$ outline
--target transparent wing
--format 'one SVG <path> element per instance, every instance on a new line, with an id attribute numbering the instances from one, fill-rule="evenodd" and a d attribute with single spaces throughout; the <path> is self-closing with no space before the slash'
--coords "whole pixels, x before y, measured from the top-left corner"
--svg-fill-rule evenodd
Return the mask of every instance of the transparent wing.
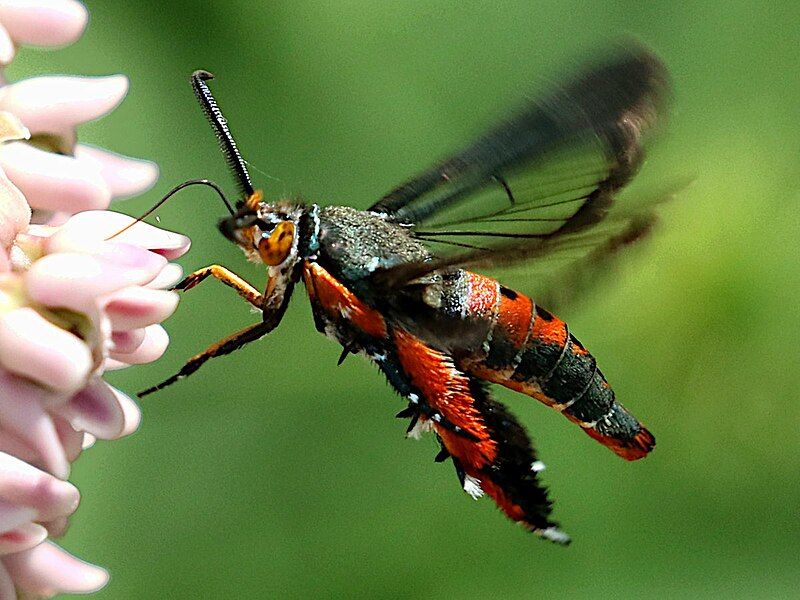
<path id="1" fill-rule="evenodd" d="M 654 190 L 645 197 L 639 196 L 631 199 L 638 212 L 624 215 L 624 207 L 610 216 L 605 224 L 598 225 L 592 244 L 551 255 L 547 261 L 532 265 L 528 262 L 524 266 L 524 277 L 526 281 L 536 281 L 534 292 L 538 303 L 557 313 L 562 313 L 592 292 L 600 282 L 610 280 L 618 271 L 620 260 L 631 247 L 647 239 L 658 227 L 658 216 L 654 209 L 657 205 L 671 200 L 688 187 L 690 179 L 673 181 Z M 514 276 L 514 271 L 505 270 L 504 277 Z"/>
<path id="2" fill-rule="evenodd" d="M 643 160 L 642 137 L 656 120 L 668 91 L 667 75 L 658 59 L 640 47 L 620 51 L 589 68 L 488 133 L 461 152 L 435 166 L 390 192 L 370 209 L 411 228 L 414 235 L 430 245 L 437 259 L 420 265 L 404 265 L 375 274 L 384 284 L 397 285 L 443 266 L 506 263 L 588 245 L 622 232 L 631 226 L 631 215 L 607 219 L 616 193 L 631 180 Z M 607 233 L 593 231 L 605 220 L 611 221 Z"/>

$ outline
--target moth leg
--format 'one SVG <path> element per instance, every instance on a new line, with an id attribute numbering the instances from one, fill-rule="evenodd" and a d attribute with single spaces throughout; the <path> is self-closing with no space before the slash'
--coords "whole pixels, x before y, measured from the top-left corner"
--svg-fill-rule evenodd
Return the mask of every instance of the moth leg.
<path id="1" fill-rule="evenodd" d="M 210 276 L 214 277 L 226 285 L 234 289 L 238 295 L 246 300 L 252 305 L 260 310 L 262 309 L 264 300 L 263 295 L 251 285 L 239 276 L 220 265 L 215 264 L 198 270 L 192 273 L 175 285 L 173 289 L 187 291 L 198 285 L 204 280 Z"/>
<path id="2" fill-rule="evenodd" d="M 190 375 L 196 371 L 206 362 L 212 358 L 229 354 L 249 343 L 259 339 L 267 334 L 277 326 L 279 319 L 267 321 L 262 321 L 237 332 L 212 345 L 202 352 L 189 359 L 179 372 L 158 384 L 136 394 L 140 398 L 162 389 Z"/>

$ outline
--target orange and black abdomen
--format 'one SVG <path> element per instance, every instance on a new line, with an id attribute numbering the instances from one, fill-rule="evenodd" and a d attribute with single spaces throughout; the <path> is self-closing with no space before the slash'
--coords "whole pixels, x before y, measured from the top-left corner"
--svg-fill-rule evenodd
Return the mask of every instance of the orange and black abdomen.
<path id="1" fill-rule="evenodd" d="M 551 507 L 546 490 L 538 481 L 537 473 L 542 467 L 523 428 L 502 405 L 492 400 L 481 381 L 458 370 L 449 355 L 434 348 L 418 337 L 384 318 L 380 312 L 369 306 L 319 264 L 309 261 L 304 266 L 303 274 L 319 330 L 336 338 L 347 347 L 354 343 L 374 361 L 392 386 L 410 404 L 398 416 L 411 418 L 410 435 L 432 429 L 443 447 L 436 462 L 451 458 L 463 489 L 474 498 L 487 493 L 511 519 L 539 535 L 558 543 L 569 543 L 569 538 L 550 517 Z"/>
<path id="2" fill-rule="evenodd" d="M 480 347 L 464 348 L 458 355 L 457 363 L 460 368 L 475 376 L 527 394 L 554 408 L 579 425 L 590 435 L 624 458 L 634 460 L 645 456 L 655 444 L 653 436 L 619 403 L 593 357 L 569 331 L 566 323 L 533 302 L 527 296 L 500 286 L 495 280 L 462 270 L 464 280 L 459 289 L 463 298 L 461 309 L 464 320 L 488 325 L 486 337 Z"/>

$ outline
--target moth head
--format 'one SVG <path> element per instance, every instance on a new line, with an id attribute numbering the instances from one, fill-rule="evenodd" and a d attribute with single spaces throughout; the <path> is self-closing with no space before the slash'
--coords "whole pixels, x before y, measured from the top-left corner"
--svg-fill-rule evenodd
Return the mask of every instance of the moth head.
<path id="1" fill-rule="evenodd" d="M 271 267 L 275 267 L 296 262 L 298 253 L 298 225 L 301 212 L 299 207 L 286 203 L 271 203 L 263 202 L 261 192 L 256 192 L 245 202 L 240 204 L 235 214 L 220 221 L 219 228 L 223 235 L 241 247 L 248 259 L 254 262 L 262 262 Z"/>

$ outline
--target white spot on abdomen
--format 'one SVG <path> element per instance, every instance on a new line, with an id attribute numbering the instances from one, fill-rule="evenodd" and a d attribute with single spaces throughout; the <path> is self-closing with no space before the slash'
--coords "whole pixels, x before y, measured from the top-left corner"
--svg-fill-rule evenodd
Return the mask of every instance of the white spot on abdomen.
<path id="1" fill-rule="evenodd" d="M 480 484 L 480 480 L 470 475 L 466 475 L 464 481 L 463 488 L 465 492 L 469 495 L 475 500 L 477 500 L 483 496 L 484 492 Z"/>

